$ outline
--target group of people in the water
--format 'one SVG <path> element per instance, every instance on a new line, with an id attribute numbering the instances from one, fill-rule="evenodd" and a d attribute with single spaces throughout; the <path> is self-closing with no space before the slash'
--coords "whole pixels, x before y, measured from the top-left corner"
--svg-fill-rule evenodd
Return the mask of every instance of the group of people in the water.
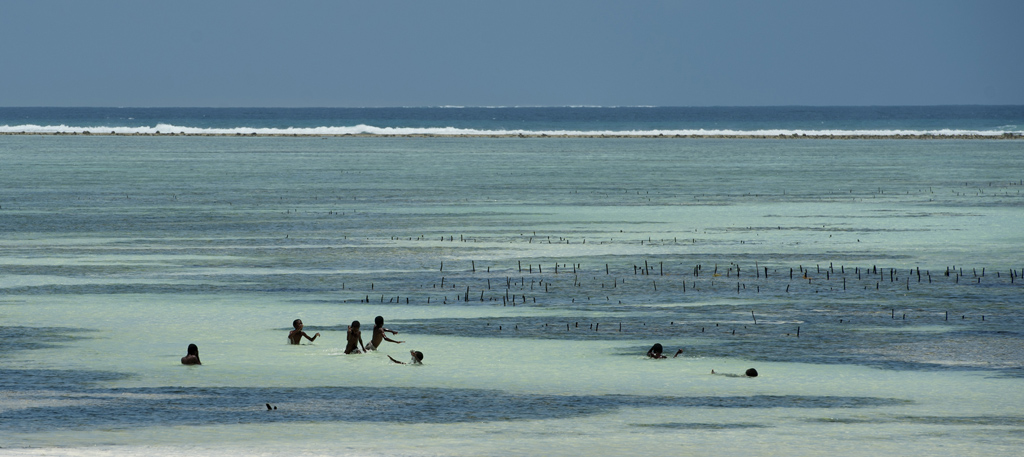
<path id="1" fill-rule="evenodd" d="M 398 332 L 384 327 L 384 319 L 381 315 L 374 318 L 375 323 L 369 344 L 363 344 L 360 328 L 360 322 L 356 319 L 347 329 L 347 342 L 344 354 L 358 354 L 377 350 L 384 341 L 400 344 L 405 342 L 389 338 L 386 334 L 387 332 L 397 336 Z M 311 337 L 303 331 L 304 325 L 301 319 L 294 319 L 293 324 L 294 329 L 288 333 L 288 344 L 299 345 L 304 337 L 311 343 L 322 335 L 318 332 Z M 189 344 L 186 356 L 181 359 L 181 363 L 185 365 L 201 365 L 198 352 L 198 347 L 194 344 Z M 399 361 L 388 355 L 388 357 L 392 362 L 400 364 L 422 364 L 423 352 L 411 350 L 412 360 L 408 363 Z"/>
<path id="2" fill-rule="evenodd" d="M 347 344 L 344 354 L 357 354 L 377 350 L 384 341 L 400 344 L 405 342 L 389 338 L 386 334 L 387 332 L 397 336 L 398 332 L 384 327 L 384 317 L 376 316 L 374 320 L 374 326 L 369 344 L 363 344 L 360 328 L 360 322 L 356 319 L 347 329 Z M 304 337 L 311 343 L 322 335 L 318 332 L 311 337 L 303 331 L 304 325 L 301 319 L 294 319 L 293 324 L 294 329 L 288 333 L 288 343 L 295 345 L 299 345 Z M 187 365 L 201 365 L 198 348 L 195 344 L 189 344 L 186 356 L 181 358 L 181 363 Z M 669 358 L 663 354 L 665 348 L 659 343 L 655 343 L 647 352 L 647 357 L 655 359 Z M 412 360 L 408 363 L 397 360 L 388 354 L 388 358 L 393 362 L 399 364 L 422 364 L 423 358 L 423 352 L 411 350 Z M 757 369 L 750 368 L 742 375 L 723 373 L 716 373 L 713 369 L 710 374 L 739 377 L 758 377 Z M 672 358 L 676 358 L 683 353 L 683 349 L 678 349 Z"/>
<path id="3" fill-rule="evenodd" d="M 663 359 L 668 357 L 663 355 L 664 349 L 661 343 L 656 343 L 647 351 L 647 357 L 655 359 Z M 744 374 L 740 375 L 727 373 L 716 373 L 714 369 L 710 373 L 714 375 L 720 375 L 732 377 L 758 377 L 757 369 L 751 368 L 746 370 Z M 683 353 L 683 349 L 678 349 L 673 358 L 677 357 Z"/>
<path id="4" fill-rule="evenodd" d="M 361 335 L 359 320 L 354 320 L 347 330 L 347 342 L 345 354 L 362 353 L 377 350 L 384 341 L 400 344 L 404 342 L 394 340 L 386 336 L 387 331 L 394 335 L 399 333 L 384 327 L 384 320 L 382 316 L 376 316 L 370 343 L 364 345 Z M 297 320 L 298 323 L 301 327 L 301 321 Z"/>

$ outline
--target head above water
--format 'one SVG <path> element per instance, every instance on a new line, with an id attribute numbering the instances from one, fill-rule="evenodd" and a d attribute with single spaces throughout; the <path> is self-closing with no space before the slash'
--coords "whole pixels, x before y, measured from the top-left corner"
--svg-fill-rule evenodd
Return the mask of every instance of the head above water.
<path id="1" fill-rule="evenodd" d="M 423 353 L 419 351 L 411 350 L 410 353 L 414 359 L 414 360 L 421 363 L 424 357 Z"/>
<path id="2" fill-rule="evenodd" d="M 301 320 L 302 319 L 295 319 L 293 322 L 293 326 L 295 329 L 299 329 L 303 324 Z"/>
<path id="3" fill-rule="evenodd" d="M 201 365 L 201 361 L 199 357 L 198 348 L 196 344 L 189 344 L 187 348 L 187 355 L 181 358 L 181 363 L 184 365 Z"/>
<path id="4" fill-rule="evenodd" d="M 663 346 L 659 343 L 655 343 L 648 352 L 653 353 L 662 353 L 663 351 Z"/>
<path id="5" fill-rule="evenodd" d="M 745 371 L 745 375 L 749 377 L 756 377 L 759 375 L 758 374 L 757 370 L 753 368 L 750 368 Z"/>
<path id="6" fill-rule="evenodd" d="M 360 325 L 360 323 L 358 320 L 354 320 L 351 324 L 351 328 L 355 329 L 359 329 Z"/>
<path id="7" fill-rule="evenodd" d="M 375 327 L 383 327 L 384 323 L 384 318 L 381 316 L 375 316 L 374 321 Z"/>

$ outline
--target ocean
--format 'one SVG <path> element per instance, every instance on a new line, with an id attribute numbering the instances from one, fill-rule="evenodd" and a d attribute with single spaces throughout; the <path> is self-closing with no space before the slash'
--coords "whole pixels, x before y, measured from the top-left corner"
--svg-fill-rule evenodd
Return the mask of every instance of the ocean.
<path id="1" fill-rule="evenodd" d="M 1024 107 L 446 108 L 338 109 L 92 108 L 0 108 L 0 455 L 467 455 L 958 455 L 1018 455 L 1024 444 L 1024 195 Z M 366 343 L 377 315 L 397 334 L 374 353 L 344 354 L 347 329 L 358 319 Z M 319 338 L 296 346 L 286 343 L 295 318 Z M 202 366 L 180 364 L 190 342 L 198 345 Z M 645 356 L 655 342 L 665 346 L 665 360 Z M 423 351 L 423 365 L 395 364 L 410 361 L 410 350 Z"/>
<path id="2" fill-rule="evenodd" d="M 792 107 L 432 107 L 410 108 L 0 108 L 0 133 L 182 134 L 249 135 L 516 135 L 520 134 L 581 136 L 606 135 L 644 136 L 697 135 L 743 136 L 756 135 L 879 135 L 961 135 L 992 136 L 1024 134 L 1024 106 L 859 107 Z"/>

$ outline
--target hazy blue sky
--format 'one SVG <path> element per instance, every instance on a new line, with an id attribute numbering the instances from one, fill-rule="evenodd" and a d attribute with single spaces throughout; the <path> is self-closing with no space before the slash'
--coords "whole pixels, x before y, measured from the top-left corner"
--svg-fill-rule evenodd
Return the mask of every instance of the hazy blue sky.
<path id="1" fill-rule="evenodd" d="M 649 1 L 645 0 L 501 1 L 83 1 L 7 0 L 0 8 L 0 106 L 439 106 L 601 105 L 606 106 L 1024 104 L 1024 0 L 827 1 Z"/>

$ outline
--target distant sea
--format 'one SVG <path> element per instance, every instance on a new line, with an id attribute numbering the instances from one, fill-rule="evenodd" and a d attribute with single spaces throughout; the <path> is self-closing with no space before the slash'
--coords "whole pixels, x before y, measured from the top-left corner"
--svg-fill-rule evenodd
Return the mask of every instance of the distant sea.
<path id="1" fill-rule="evenodd" d="M 735 136 L 762 135 L 838 135 L 880 136 L 897 135 L 966 135 L 995 136 L 1024 133 L 1024 106 L 830 107 L 795 107 L 492 107 L 358 108 L 0 108 L 0 133 L 102 133 L 271 134 L 326 135 L 363 134 L 406 135 L 504 135 L 527 134 L 578 135 L 712 135 Z"/>
<path id="2" fill-rule="evenodd" d="M 1019 456 L 1024 444 L 1024 143 L 1014 139 L 1024 130 L 1024 107 L 950 107 L 210 109 L 202 108 L 1 108 L 0 128 L 0 456 L 30 456 L 525 456 Z M 392 332 L 374 353 L 345 354 L 349 334 L 359 320 L 362 340 L 369 343 L 377 315 Z M 286 344 L 296 318 L 315 341 Z M 188 344 L 197 344 L 202 366 L 181 365 Z M 661 139 L 676 132 L 722 132 L 717 137 Z M 411 349 L 424 353 L 423 365 L 396 364 L 411 361 Z M 815 137 L 791 141 L 759 136 L 798 135 Z M 666 359 L 646 356 L 659 343 Z"/>

